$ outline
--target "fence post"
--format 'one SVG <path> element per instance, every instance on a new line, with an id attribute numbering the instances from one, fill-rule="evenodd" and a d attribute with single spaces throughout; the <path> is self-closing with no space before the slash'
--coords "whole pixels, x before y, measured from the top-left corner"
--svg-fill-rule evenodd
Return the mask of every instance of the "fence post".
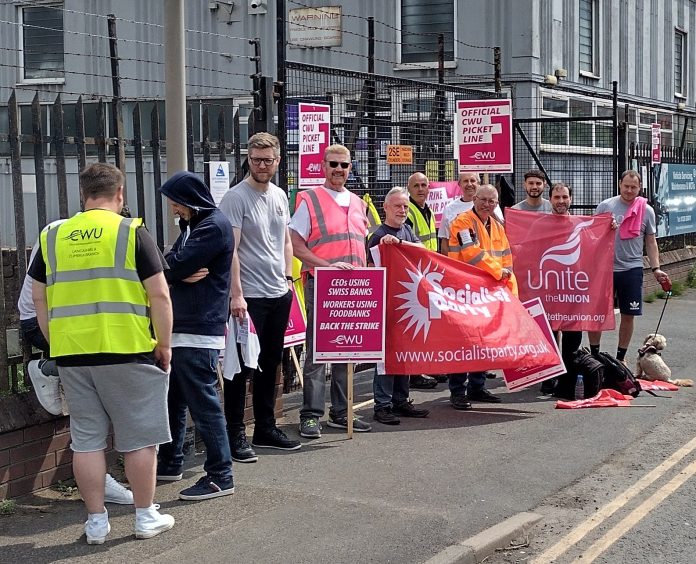
<path id="1" fill-rule="evenodd" d="M 223 161 L 227 161 L 226 152 L 225 112 L 223 107 L 220 111 L 218 115 L 217 126 L 218 124 L 218 152 L 219 160 Z"/>
<path id="2" fill-rule="evenodd" d="M 368 17 L 368 71 L 369 77 L 366 84 L 367 102 L 367 110 L 366 115 L 368 126 L 368 137 L 367 141 L 368 155 L 368 169 L 367 173 L 368 181 L 367 189 L 373 194 L 375 193 L 377 178 L 377 147 L 376 108 L 376 82 L 374 77 L 375 71 L 375 22 L 374 17 Z M 354 153 L 351 157 L 355 159 L 356 155 Z"/>
<path id="3" fill-rule="evenodd" d="M 155 208 L 156 236 L 158 247 L 163 251 L 164 245 L 164 232 L 162 202 L 162 198 L 159 192 L 161 184 L 161 155 L 159 106 L 156 102 L 151 113 L 151 122 L 152 138 L 150 142 L 152 148 L 153 168 L 154 196 Z"/>
<path id="4" fill-rule="evenodd" d="M 186 131 L 187 153 L 187 170 L 190 172 L 195 172 L 194 149 L 193 121 L 192 116 L 192 108 L 190 102 L 186 107 Z M 175 171 L 168 169 L 168 176 L 171 176 Z"/>
<path id="5" fill-rule="evenodd" d="M 239 110 L 237 110 L 234 115 L 233 120 L 234 151 L 235 165 L 235 173 L 236 183 L 241 182 L 242 178 L 241 148 L 240 131 L 240 121 Z"/>
<path id="6" fill-rule="evenodd" d="M 136 184 L 137 212 L 137 217 L 141 217 L 146 222 L 145 196 L 144 189 L 143 158 L 140 104 L 136 103 L 133 110 L 133 119 L 134 151 L 135 164 Z"/>
<path id="7" fill-rule="evenodd" d="M 37 91 L 31 105 L 32 121 L 32 127 L 34 148 L 34 165 L 36 184 L 36 192 L 38 224 L 38 229 L 41 230 L 47 223 L 46 190 L 42 127 L 41 120 L 41 108 L 39 102 L 38 92 Z"/>
<path id="8" fill-rule="evenodd" d="M 64 219 L 69 217 L 67 183 L 65 157 L 65 144 L 63 120 L 63 111 L 61 93 L 57 95 L 52 108 L 52 125 L 53 131 L 52 140 L 55 149 L 56 167 L 56 171 L 58 190 L 59 216 Z"/>
<path id="9" fill-rule="evenodd" d="M 277 43 L 276 72 L 277 80 L 276 84 L 277 90 L 277 108 L 278 122 L 276 131 L 282 153 L 282 157 L 278 168 L 279 186 L 288 194 L 288 165 L 287 146 L 286 123 L 287 115 L 286 82 L 287 78 L 286 69 L 286 0 L 276 0 L 276 24 Z"/>
<path id="10" fill-rule="evenodd" d="M 82 99 L 82 96 L 79 96 L 75 108 L 75 113 L 76 131 L 75 142 L 77 150 L 78 166 L 78 172 L 81 172 L 86 166 L 85 128 L 84 125 L 84 111 Z"/>
<path id="11" fill-rule="evenodd" d="M 502 93 L 502 84 L 501 80 L 502 70 L 501 68 L 502 64 L 501 47 L 493 47 L 494 55 L 494 77 L 495 93 Z"/>
<path id="12" fill-rule="evenodd" d="M 116 138 L 115 165 L 125 174 L 126 170 L 123 117 L 119 65 L 118 50 L 116 28 L 116 18 L 114 14 L 107 15 L 111 66 L 113 98 L 112 99 L 112 113 L 113 133 Z M 127 193 L 124 189 L 124 199 Z"/>
<path id="13" fill-rule="evenodd" d="M 97 134 L 95 140 L 98 152 L 98 161 L 102 163 L 106 163 L 106 146 L 107 142 L 106 137 L 105 111 L 103 99 L 100 98 L 97 107 Z"/>
<path id="14" fill-rule="evenodd" d="M 206 105 L 203 110 L 202 117 L 203 122 L 202 125 L 202 146 L 204 169 L 204 181 L 210 190 L 209 174 L 210 166 L 210 154 L 209 131 L 209 111 Z"/>
<path id="15" fill-rule="evenodd" d="M 617 81 L 612 81 L 612 100 L 613 118 L 612 122 L 613 126 L 613 176 L 612 183 L 614 187 L 614 191 L 618 194 L 618 182 L 620 171 L 619 172 L 618 139 L 618 85 Z"/>
<path id="16" fill-rule="evenodd" d="M 444 91 L 440 88 L 437 88 L 435 102 L 437 110 L 436 124 L 438 125 L 436 141 L 438 146 L 437 156 L 438 166 L 438 180 L 444 181 L 446 173 L 444 147 L 446 146 L 445 137 L 444 111 L 445 97 Z M 444 34 L 440 33 L 438 36 L 438 84 L 444 84 L 444 79 L 445 69 L 444 65 L 445 59 L 445 51 Z"/>

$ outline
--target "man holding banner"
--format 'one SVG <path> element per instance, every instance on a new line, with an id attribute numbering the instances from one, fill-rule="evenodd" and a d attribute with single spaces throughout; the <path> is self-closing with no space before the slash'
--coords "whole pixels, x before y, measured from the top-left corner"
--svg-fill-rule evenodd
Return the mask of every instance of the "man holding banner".
<path id="1" fill-rule="evenodd" d="M 417 418 L 427 417 L 429 410 L 415 408 L 409 400 L 409 376 L 385 374 L 384 364 L 378 361 L 373 381 L 374 401 L 374 416 L 375 420 L 386 425 L 398 425 L 400 421 L 399 416 Z M 395 187 L 388 192 L 384 200 L 385 220 L 372 235 L 368 243 L 368 250 L 382 243 L 388 244 L 423 246 L 409 226 L 405 224 L 407 214 L 409 206 L 409 196 L 408 191 L 400 187 Z M 374 265 L 372 257 L 368 255 L 368 262 L 370 266 Z"/>
<path id="2" fill-rule="evenodd" d="M 409 205 L 406 223 L 427 250 L 438 251 L 435 216 L 427 203 L 430 182 L 427 176 L 420 172 L 416 172 L 408 178 L 407 186 L 409 195 Z M 412 375 L 410 379 L 410 387 L 424 389 L 431 389 L 436 387 L 438 383 L 437 379 L 426 375 Z"/>
<path id="3" fill-rule="evenodd" d="M 614 293 L 621 313 L 618 344 L 616 358 L 623 362 L 633 334 L 634 316 L 642 316 L 643 262 L 643 245 L 645 245 L 651 269 L 658 283 L 672 285 L 669 276 L 659 268 L 659 251 L 656 239 L 656 225 L 655 214 L 645 198 L 639 197 L 642 187 L 639 172 L 628 170 L 621 175 L 619 186 L 619 195 L 603 201 L 596 207 L 595 215 L 607 212 L 612 214 L 618 227 L 615 234 L 615 242 L 613 266 Z M 592 353 L 599 353 L 601 332 L 590 332 L 588 336 Z"/>
<path id="4" fill-rule="evenodd" d="M 330 145 L 325 151 L 322 166 L 326 181 L 323 186 L 298 193 L 298 207 L 289 224 L 294 255 L 302 262 L 307 318 L 306 356 L 303 372 L 303 406 L 300 412 L 299 432 L 302 437 L 313 439 L 321 438 L 321 426 L 319 422 L 325 411 L 325 365 L 315 363 L 313 355 L 314 311 L 314 267 L 329 267 L 344 269 L 366 266 L 365 238 L 368 226 L 365 202 L 345 188 L 352 166 L 349 149 L 341 145 Z M 332 368 L 331 389 L 331 406 L 327 425 L 336 428 L 347 429 L 347 364 L 333 364 Z M 358 419 L 353 420 L 353 431 L 366 433 L 372 429 L 370 425 Z"/>
<path id="5" fill-rule="evenodd" d="M 233 460 L 246 463 L 256 462 L 258 458 L 248 442 L 243 421 L 245 408 L 246 380 L 249 375 L 253 382 L 253 407 L 255 424 L 252 445 L 259 448 L 270 448 L 284 450 L 298 450 L 302 443 L 290 438 L 277 427 L 274 413 L 276 373 L 282 357 L 284 337 L 292 303 L 292 245 L 288 228 L 289 214 L 288 200 L 284 191 L 271 182 L 280 161 L 280 147 L 278 139 L 269 133 L 261 132 L 248 139 L 248 156 L 250 176 L 229 190 L 222 199 L 220 208 L 231 222 L 235 246 L 232 264 L 230 311 L 243 327 L 251 320 L 258 336 L 260 348 L 257 369 L 253 370 L 245 366 L 242 372 L 225 384 L 225 415 Z"/>
<path id="6" fill-rule="evenodd" d="M 472 209 L 459 215 L 453 222 L 450 230 L 449 257 L 470 264 L 488 272 L 497 280 L 504 280 L 512 292 L 517 296 L 517 285 L 512 269 L 512 257 L 508 241 L 503 226 L 494 214 L 498 201 L 497 189 L 489 184 L 484 184 L 478 188 L 474 197 L 474 204 Z M 454 408 L 459 410 L 470 409 L 471 405 L 468 400 L 496 403 L 501 401 L 499 397 L 491 393 L 485 388 L 485 372 L 470 372 L 462 374 L 454 374 L 449 377 L 450 400 Z M 464 385 L 468 377 L 468 385 Z"/>

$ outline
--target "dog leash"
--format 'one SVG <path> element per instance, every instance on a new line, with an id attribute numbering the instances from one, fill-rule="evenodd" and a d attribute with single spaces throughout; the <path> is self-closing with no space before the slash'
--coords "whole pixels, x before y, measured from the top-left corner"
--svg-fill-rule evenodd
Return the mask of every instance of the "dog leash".
<path id="1" fill-rule="evenodd" d="M 666 306 L 669 299 L 672 294 L 671 290 L 671 286 L 670 285 L 670 289 L 666 291 L 666 296 L 662 310 L 661 314 L 658 321 L 657 326 L 654 332 L 656 334 L 657 334 L 661 323 L 661 321 L 665 312 Z"/>

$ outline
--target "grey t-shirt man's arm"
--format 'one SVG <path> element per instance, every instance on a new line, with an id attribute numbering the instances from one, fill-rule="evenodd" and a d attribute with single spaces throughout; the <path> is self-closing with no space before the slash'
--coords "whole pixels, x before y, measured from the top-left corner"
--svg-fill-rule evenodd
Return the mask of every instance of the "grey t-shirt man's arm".
<path id="1" fill-rule="evenodd" d="M 651 206 L 646 205 L 639 237 L 628 239 L 621 239 L 619 228 L 615 229 L 614 271 L 619 272 L 643 267 L 643 252 L 645 235 L 656 234 L 656 224 L 655 213 Z M 600 202 L 595 211 L 595 215 L 610 212 L 620 227 L 629 206 L 619 195 Z"/>
<path id="2" fill-rule="evenodd" d="M 230 221 L 233 227 L 241 230 L 239 246 L 235 250 L 239 259 L 242 290 L 245 297 L 258 298 L 278 298 L 288 293 L 288 285 L 285 276 L 285 261 L 284 250 L 286 229 L 289 221 L 289 206 L 287 197 L 283 190 L 271 183 L 267 192 L 260 192 L 251 187 L 247 181 L 243 181 L 227 191 L 220 204 L 219 208 Z"/>

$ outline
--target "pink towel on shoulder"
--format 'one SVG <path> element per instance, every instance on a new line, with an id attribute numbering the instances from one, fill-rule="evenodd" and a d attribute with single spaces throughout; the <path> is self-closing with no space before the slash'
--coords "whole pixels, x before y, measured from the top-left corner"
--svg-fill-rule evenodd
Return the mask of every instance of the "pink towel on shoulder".
<path id="1" fill-rule="evenodd" d="M 620 238 L 623 239 L 631 239 L 639 236 L 647 203 L 647 199 L 640 196 L 636 198 L 628 209 L 621 223 L 619 230 Z"/>

